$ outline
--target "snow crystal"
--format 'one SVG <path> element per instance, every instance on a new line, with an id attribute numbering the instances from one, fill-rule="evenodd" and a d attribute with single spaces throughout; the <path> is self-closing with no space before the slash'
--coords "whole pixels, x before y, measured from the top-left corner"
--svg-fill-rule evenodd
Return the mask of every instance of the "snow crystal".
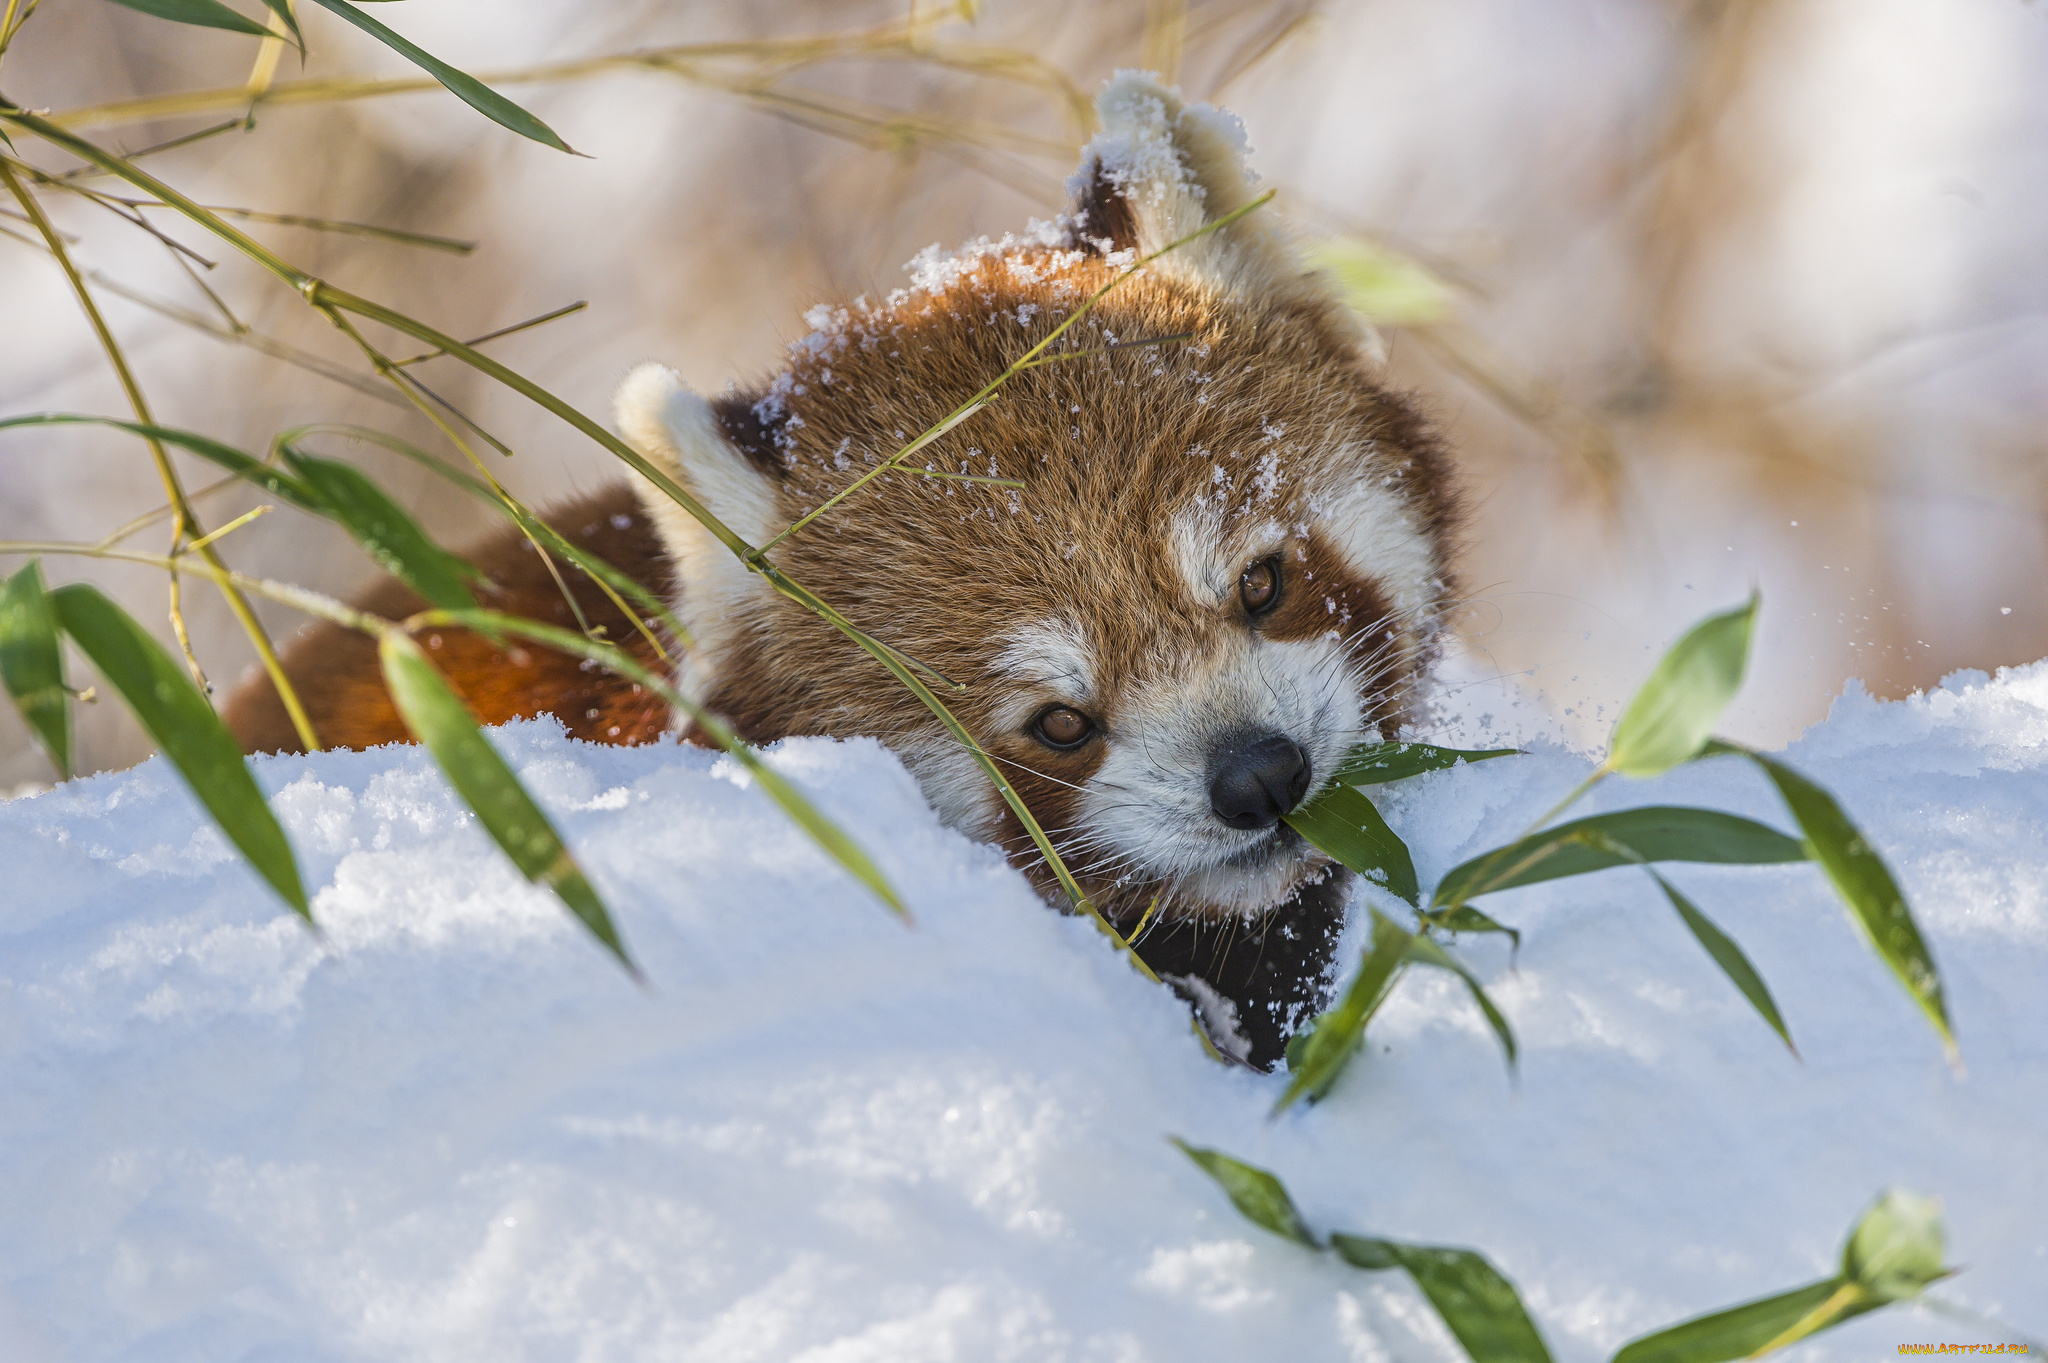
<path id="1" fill-rule="evenodd" d="M 2047 1331 L 2048 1165 L 2039 1154 L 2048 1083 L 2040 988 L 2048 975 L 2048 662 L 1885 704 L 1852 688 L 1787 757 L 1836 792 L 1895 868 L 1942 969 L 1969 1077 L 1960 1079 L 1812 867 L 1672 866 L 1670 877 L 1746 949 L 1777 995 L 1805 1059 L 1793 1061 L 1638 874 L 1620 869 L 1488 899 L 1525 940 L 1463 939 L 1457 947 L 1515 1025 L 1524 1053 L 1517 1085 L 1460 983 L 1436 971 L 1405 978 L 1374 1023 L 1366 1053 L 1324 1104 L 1267 1122 L 1281 1079 L 1220 1067 L 1199 1053 L 1182 1003 L 1129 971 L 1084 923 L 1052 913 L 996 852 L 941 827 L 897 760 L 871 740 L 784 742 L 768 758 L 865 845 L 917 915 L 907 929 L 814 849 L 728 757 L 667 742 L 626 750 L 577 744 L 549 721 L 506 725 L 494 738 L 575 847 L 651 984 L 637 988 L 563 911 L 509 868 L 418 748 L 257 759 L 258 780 L 294 841 L 325 937 L 310 935 L 231 854 L 161 759 L 0 804 L 0 858 L 12 887 L 0 946 L 0 1358 L 34 1360 L 611 1360 L 1456 1358 L 1456 1347 L 1405 1281 L 1360 1273 L 1251 1228 L 1164 1138 L 1173 1133 L 1274 1169 L 1316 1226 L 1482 1248 L 1519 1287 L 1561 1363 L 1602 1358 L 1638 1332 L 1831 1273 L 1841 1234 L 1880 1187 L 1899 1184 L 1943 1197 L 1957 1276 L 1940 1294 L 2038 1337 Z M 1537 743 L 1530 755 L 1430 774 L 1381 792 L 1424 883 L 1530 822 L 1589 770 L 1586 758 Z M 1787 826 L 1774 794 L 1747 764 L 1723 760 L 1597 790 L 1586 809 L 1696 802 Z M 1982 1339 L 1957 1321 L 1888 1309 L 1803 1345 L 1803 1360 L 1866 1359 L 1905 1340 Z M 1344 959 L 1356 962 L 1364 908 L 1400 909 L 1382 889 L 1359 887 Z"/>
<path id="2" fill-rule="evenodd" d="M 993 267 L 1001 266 L 1016 284 L 1031 287 L 1075 265 L 1082 253 L 1064 249 L 1068 232 L 1068 220 L 1063 216 L 1052 219 L 1030 219 L 1023 233 L 1006 233 L 1000 238 L 976 237 L 951 250 L 936 242 L 919 251 L 905 266 L 911 288 L 891 293 L 889 305 L 894 308 L 918 294 L 933 296 L 944 294 Z M 1042 265 L 1036 257 L 1049 251 L 1055 254 Z"/>

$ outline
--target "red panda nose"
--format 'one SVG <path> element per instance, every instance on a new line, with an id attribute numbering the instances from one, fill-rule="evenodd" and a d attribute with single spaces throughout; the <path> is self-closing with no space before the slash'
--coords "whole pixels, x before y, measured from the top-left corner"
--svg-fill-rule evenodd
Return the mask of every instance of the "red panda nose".
<path id="1" fill-rule="evenodd" d="M 1271 828 L 1300 802 L 1310 786 L 1310 763 L 1299 747 L 1284 734 L 1269 734 L 1223 756 L 1216 765 L 1210 788 L 1212 809 L 1228 826 L 1244 830 Z"/>

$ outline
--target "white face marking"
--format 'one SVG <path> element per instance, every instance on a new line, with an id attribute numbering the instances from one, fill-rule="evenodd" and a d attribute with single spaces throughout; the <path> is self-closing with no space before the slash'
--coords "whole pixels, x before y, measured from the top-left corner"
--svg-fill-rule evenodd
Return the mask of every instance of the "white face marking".
<path id="1" fill-rule="evenodd" d="M 766 541 L 777 523 L 774 487 L 727 442 L 707 402 L 684 386 L 673 371 L 652 362 L 634 369 L 615 395 L 615 416 L 622 433 L 649 461 L 692 494 L 738 535 L 755 545 Z M 677 570 L 678 591 L 670 606 L 695 643 L 678 670 L 677 687 L 695 701 L 707 694 L 717 679 L 705 661 L 734 656 L 739 624 L 750 605 L 766 600 L 774 590 L 758 575 L 750 572 L 697 519 L 637 471 L 629 475 Z"/>
<path id="2" fill-rule="evenodd" d="M 1096 701 L 1095 652 L 1082 628 L 1072 620 L 1057 617 L 1009 629 L 998 637 L 1003 647 L 990 664 L 991 670 L 1013 683 L 996 709 L 996 722 L 1003 728 L 1021 728 L 1038 710 L 1055 701 L 1066 702 L 1091 713 Z"/>
<path id="3" fill-rule="evenodd" d="M 942 821 L 973 838 L 987 839 L 995 837 L 1005 805 L 974 758 L 948 735 L 941 739 L 896 744 L 897 753 Z"/>
<path id="4" fill-rule="evenodd" d="M 1362 478 L 1312 499 L 1309 507 L 1317 525 L 1356 575 L 1379 586 L 1386 596 L 1397 620 L 1419 641 L 1433 634 L 1437 627 L 1435 604 L 1441 579 L 1431 544 L 1405 501 L 1383 484 Z M 1347 452 L 1341 458 L 1356 464 L 1355 453 Z"/>
<path id="5" fill-rule="evenodd" d="M 1220 514 L 1213 505 L 1203 504 L 1179 512 L 1168 525 L 1168 554 L 1193 599 L 1201 608 L 1217 608 L 1227 604 L 1245 567 L 1281 547 L 1287 532 L 1278 522 L 1267 520 L 1236 527 L 1226 536 Z"/>
<path id="6" fill-rule="evenodd" d="M 1218 819 L 1210 803 L 1211 770 L 1220 748 L 1273 732 L 1289 736 L 1310 760 L 1312 784 L 1320 786 L 1345 752 L 1367 737 L 1360 683 L 1348 656 L 1334 639 L 1276 642 L 1246 633 L 1203 665 L 1158 678 L 1132 691 L 1107 719 L 1108 752 L 1082 794 L 1080 815 L 1096 846 L 1091 859 L 1126 870 L 1134 877 L 1162 877 L 1199 902 L 1231 912 L 1257 913 L 1280 901 L 1324 861 L 1306 845 L 1262 850 L 1278 836 L 1278 829 L 1236 830 Z"/>

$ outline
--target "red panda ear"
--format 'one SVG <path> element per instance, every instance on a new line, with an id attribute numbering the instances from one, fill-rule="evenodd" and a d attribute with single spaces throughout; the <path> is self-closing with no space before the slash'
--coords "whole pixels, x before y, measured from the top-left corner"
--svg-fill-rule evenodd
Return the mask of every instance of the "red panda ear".
<path id="1" fill-rule="evenodd" d="M 684 385 L 674 371 L 654 362 L 633 370 L 615 394 L 615 418 L 621 433 L 643 456 L 696 497 L 711 513 L 750 543 L 759 544 L 774 530 L 776 513 L 775 486 L 762 470 L 731 443 L 711 405 Z M 696 556 L 685 551 L 710 538 L 693 516 L 654 484 L 636 473 L 631 476 L 645 508 L 674 559 L 681 562 Z"/>
<path id="2" fill-rule="evenodd" d="M 1068 185 L 1073 198 L 1072 245 L 1106 254 L 1124 250 L 1147 256 L 1250 203 L 1256 197 L 1255 178 L 1244 164 L 1248 146 L 1242 123 L 1233 115 L 1204 104 L 1184 104 L 1177 91 L 1147 72 L 1123 71 L 1115 74 L 1096 101 L 1101 130 L 1084 149 L 1080 167 Z M 1223 229 L 1171 252 L 1155 266 L 1167 272 L 1201 277 L 1227 288 L 1291 288 L 1305 272 L 1270 208 L 1260 208 Z"/>

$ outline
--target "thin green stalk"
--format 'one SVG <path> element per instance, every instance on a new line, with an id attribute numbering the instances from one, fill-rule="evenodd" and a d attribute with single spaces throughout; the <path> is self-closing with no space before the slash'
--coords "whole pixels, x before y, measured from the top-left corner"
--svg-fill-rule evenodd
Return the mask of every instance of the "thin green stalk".
<path id="1" fill-rule="evenodd" d="M 1002 487 L 1021 490 L 1027 486 L 1023 480 L 990 476 L 955 473 L 928 469 L 910 469 L 904 471 L 926 478 Z"/>
<path id="2" fill-rule="evenodd" d="M 234 119 L 175 137 L 126 153 L 127 158 L 133 160 L 186 146 L 244 126 L 242 120 Z M 55 178 L 67 181 L 102 173 L 95 169 L 79 168 Z"/>
<path id="3" fill-rule="evenodd" d="M 144 513 L 115 529 L 98 542 L 98 547 L 107 548 L 174 513 L 176 508 L 166 504 Z M 186 495 L 188 503 L 196 503 L 218 492 L 243 484 L 245 480 L 238 475 L 230 475 Z"/>
<path id="4" fill-rule="evenodd" d="M 1029 369 L 1051 364 L 1103 355 L 1118 353 L 1125 350 L 1151 347 L 1195 338 L 1195 332 L 1186 332 L 1126 342 L 1118 342 L 1099 347 L 1044 356 L 1019 365 L 1019 369 Z"/>
<path id="5" fill-rule="evenodd" d="M 1534 833 L 1553 820 L 1592 789 L 1596 784 L 1612 771 L 1604 764 L 1597 768 L 1583 781 L 1547 812 L 1538 818 L 1513 841 L 1518 841 Z"/>
<path id="6" fill-rule="evenodd" d="M 4 56 L 14 37 L 36 10 L 39 0 L 26 0 L 25 7 L 20 0 L 8 0 L 4 15 L 0 15 L 0 60 L 4 60 Z"/>
<path id="7" fill-rule="evenodd" d="M 266 11 L 265 20 L 273 35 L 262 40 L 244 88 L 245 97 L 249 105 L 249 111 L 243 120 L 244 124 L 253 126 L 254 106 L 271 87 L 285 44 L 289 39 L 289 30 L 281 17 L 273 11 Z"/>
<path id="8" fill-rule="evenodd" d="M 275 505 L 263 504 L 192 541 L 188 547 L 189 551 L 200 551 L 210 544 L 215 543 L 234 531 L 275 510 Z"/>
<path id="9" fill-rule="evenodd" d="M 585 309 L 589 306 L 588 301 L 579 301 L 535 317 L 492 331 L 471 339 L 466 344 L 474 346 L 541 325 Z M 397 367 L 404 367 L 443 356 L 445 352 L 436 349 L 391 362 Z"/>
<path id="10" fill-rule="evenodd" d="M 1494 862 L 1509 849 L 1542 828 L 1575 803 L 1611 772 L 1604 763 L 1549 810 L 1535 820 L 1520 834 L 1497 850 L 1471 883 L 1477 887 L 1514 876 L 1530 865 L 1552 854 L 1555 848 L 1545 848 L 1534 851 L 1496 876 Z M 1447 912 L 1462 906 L 1472 896 L 1460 895 L 1455 902 L 1432 912 Z M 1428 921 L 1429 914 L 1424 914 L 1424 929 L 1435 925 Z"/>
<path id="11" fill-rule="evenodd" d="M 145 425 L 156 425 L 143 393 L 70 255 L 38 202 L 21 183 L 10 164 L 0 160 L 0 176 L 44 238 L 48 250 L 57 259 L 104 350 L 139 422 Z M 199 551 L 223 595 L 254 647 L 274 684 L 302 744 L 310 751 L 321 750 L 317 735 L 266 634 L 243 595 L 228 579 L 228 571 L 211 544 L 202 544 Z M 174 514 L 173 550 L 185 540 L 203 540 L 204 533 L 189 503 L 166 450 L 158 439 L 147 439 Z M 178 576 L 174 573 L 170 580 L 170 613 L 175 634 L 203 695 L 208 689 L 204 674 L 192 650 L 180 608 Z"/>
<path id="12" fill-rule="evenodd" d="M 404 395 L 442 434 L 464 454 L 502 500 L 509 496 L 469 445 L 427 402 L 420 400 L 425 390 L 401 373 L 392 361 L 373 345 L 344 317 L 332 309 L 323 309 L 331 322 L 357 345 L 376 370 Z M 558 592 L 569 607 L 581 632 L 589 636 L 590 625 L 554 560 L 524 522 L 515 517 L 515 522 L 555 582 Z"/>
<path id="13" fill-rule="evenodd" d="M 988 77 L 1037 85 L 1056 92 L 1073 127 L 1083 136 L 1092 130 L 1092 102 L 1062 71 L 1032 54 L 991 45 L 953 44 L 927 50 L 910 44 L 899 22 L 861 33 L 813 38 L 698 44 L 604 55 L 513 70 L 476 73 L 487 86 L 568 81 L 616 72 L 653 71 L 755 98 L 776 93 L 766 87 L 776 77 L 830 59 L 905 58 Z M 138 98 L 64 110 L 53 117 L 64 126 L 96 126 L 252 108 L 250 81 L 240 85 Z M 431 77 L 372 79 L 343 76 L 263 83 L 258 103 L 273 105 L 342 101 L 439 89 Z M 699 68 L 704 62 L 752 59 L 756 73 L 750 77 L 716 76 Z"/>
<path id="14" fill-rule="evenodd" d="M 224 575 L 231 586 L 347 628 L 373 634 L 396 627 L 398 623 L 357 609 L 329 596 L 296 585 L 226 570 Z M 64 542 L 24 541 L 0 541 L 0 555 L 82 557 L 158 568 L 175 574 L 196 570 L 188 560 L 190 549 L 178 555 L 158 555 Z M 210 565 L 197 569 L 212 578 Z"/>
<path id="15" fill-rule="evenodd" d="M 772 538 L 763 547 L 763 553 L 797 533 L 875 479 L 899 466 L 905 459 L 975 413 L 1011 378 L 1033 364 L 1057 339 L 1087 316 L 1106 295 L 1162 256 L 1226 226 L 1273 200 L 1278 190 L 1269 190 L 1258 198 L 1143 257 L 1097 289 L 1073 314 L 992 380 L 935 425 Z"/>

